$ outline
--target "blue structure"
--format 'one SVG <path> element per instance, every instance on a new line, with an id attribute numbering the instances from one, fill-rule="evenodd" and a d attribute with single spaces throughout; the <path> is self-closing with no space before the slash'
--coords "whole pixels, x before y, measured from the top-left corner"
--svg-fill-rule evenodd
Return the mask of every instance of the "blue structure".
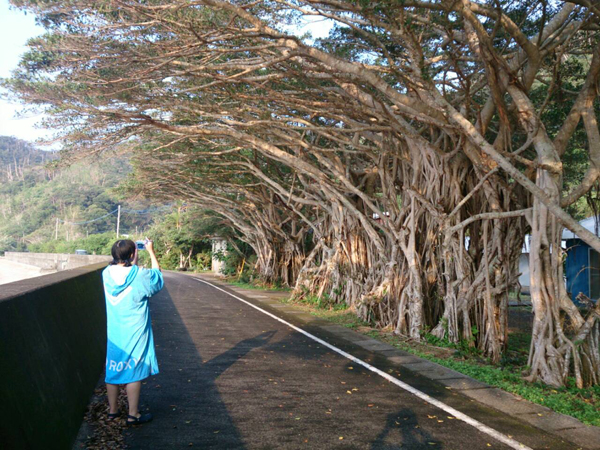
<path id="1" fill-rule="evenodd" d="M 562 237 L 566 245 L 566 253 L 565 274 L 567 283 L 566 288 L 572 299 L 575 301 L 578 294 L 581 293 L 594 300 L 600 299 L 600 254 L 594 250 L 570 231 L 564 230 Z M 596 228 L 596 217 L 591 217 L 579 222 L 585 228 L 598 235 Z"/>

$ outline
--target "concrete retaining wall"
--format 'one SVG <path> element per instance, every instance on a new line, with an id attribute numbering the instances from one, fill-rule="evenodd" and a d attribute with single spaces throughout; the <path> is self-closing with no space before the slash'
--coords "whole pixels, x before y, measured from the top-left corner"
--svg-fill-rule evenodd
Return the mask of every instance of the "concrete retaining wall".
<path id="1" fill-rule="evenodd" d="M 111 261 L 112 257 L 101 255 L 82 255 L 70 254 L 48 253 L 11 252 L 5 252 L 5 259 L 28 265 L 39 267 L 43 270 L 54 271 L 59 271 L 68 270 L 89 265 L 103 262 L 107 263 Z"/>
<path id="2" fill-rule="evenodd" d="M 104 367 L 106 346 L 106 315 L 101 273 L 106 264 L 91 266 L 0 285 L 0 447 L 8 449 L 70 449 L 83 419 L 84 412 Z"/>

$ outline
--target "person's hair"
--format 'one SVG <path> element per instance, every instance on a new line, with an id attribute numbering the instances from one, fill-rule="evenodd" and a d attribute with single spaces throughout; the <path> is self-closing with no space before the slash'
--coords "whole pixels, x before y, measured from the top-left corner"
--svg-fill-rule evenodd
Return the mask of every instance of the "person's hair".
<path id="1" fill-rule="evenodd" d="M 114 260 L 109 264 L 113 265 L 120 264 L 124 263 L 126 267 L 131 266 L 131 261 L 135 254 L 136 244 L 131 240 L 118 240 L 112 245 L 111 254 Z"/>

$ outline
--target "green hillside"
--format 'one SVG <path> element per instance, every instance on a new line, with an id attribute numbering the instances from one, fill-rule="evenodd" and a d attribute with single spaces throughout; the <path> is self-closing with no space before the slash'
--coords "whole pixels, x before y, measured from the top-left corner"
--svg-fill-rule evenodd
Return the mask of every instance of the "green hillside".
<path id="1" fill-rule="evenodd" d="M 67 168 L 56 168 L 56 155 L 36 149 L 32 144 L 10 137 L 0 136 L 0 252 L 34 250 L 56 238 L 63 242 L 73 242 L 90 235 L 114 232 L 116 225 L 116 215 L 112 214 L 102 219 L 85 224 L 72 224 L 93 220 L 114 211 L 119 203 L 124 208 L 140 210 L 148 207 L 148 203 L 125 201 L 114 190 L 132 170 L 127 160 L 121 157 L 79 163 Z M 123 214 L 121 220 L 121 233 L 132 233 L 145 229 L 151 221 L 151 214 Z M 57 231 L 57 217 L 59 222 Z"/>

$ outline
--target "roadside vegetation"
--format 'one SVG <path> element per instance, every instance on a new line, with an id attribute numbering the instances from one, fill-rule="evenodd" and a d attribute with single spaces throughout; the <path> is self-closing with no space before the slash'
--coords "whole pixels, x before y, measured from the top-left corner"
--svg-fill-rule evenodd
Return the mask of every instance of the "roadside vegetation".
<path id="1" fill-rule="evenodd" d="M 91 255 L 110 255 L 110 251 L 112 246 L 115 241 L 115 232 L 106 232 L 104 233 L 94 234 L 87 237 L 82 237 L 69 241 L 63 239 L 57 240 L 50 240 L 40 243 L 35 243 L 27 245 L 27 250 L 31 252 L 50 253 L 75 253 L 75 251 L 80 249 L 84 250 Z"/>

